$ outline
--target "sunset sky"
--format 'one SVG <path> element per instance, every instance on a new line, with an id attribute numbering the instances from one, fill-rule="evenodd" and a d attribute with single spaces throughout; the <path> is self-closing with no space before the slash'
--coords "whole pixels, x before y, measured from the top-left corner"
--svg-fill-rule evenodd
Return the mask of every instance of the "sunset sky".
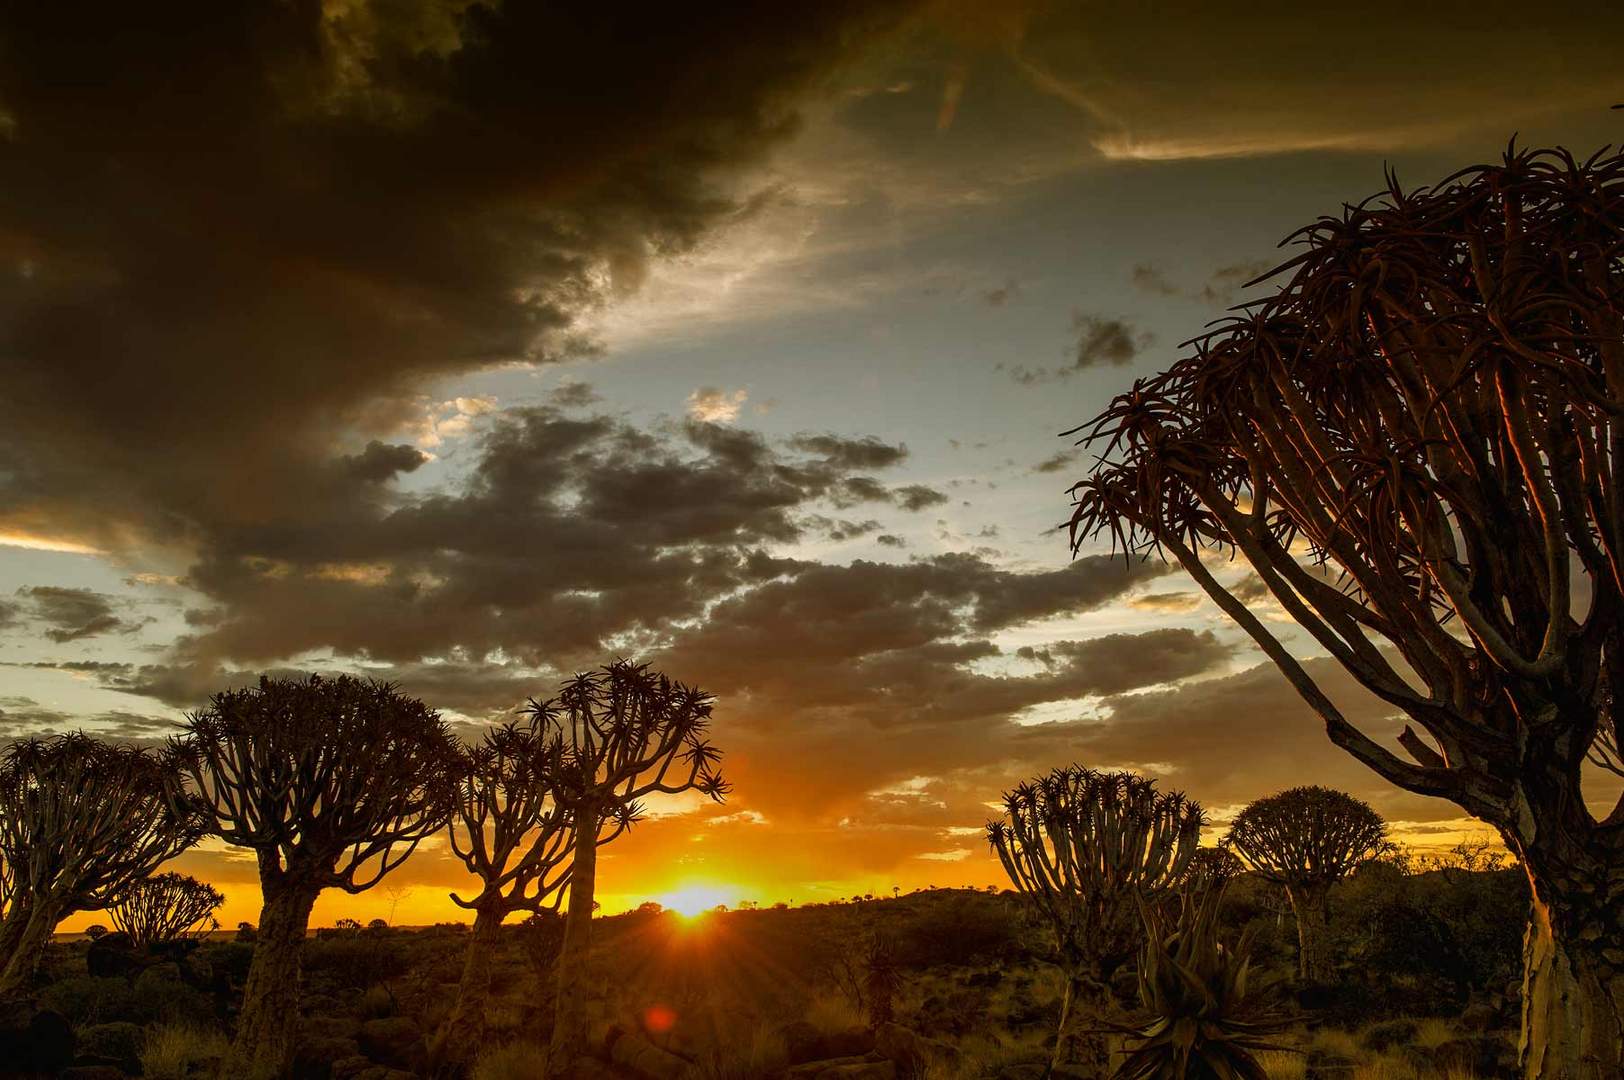
<path id="1" fill-rule="evenodd" d="M 845 3 L 681 6 L 615 17 L 606 5 L 330 3 L 12 6 L 0 35 L 0 738 L 74 729 L 156 745 L 185 710 L 264 671 L 354 671 L 397 682 L 471 735 L 572 672 L 626 654 L 713 692 L 729 801 L 670 800 L 601 856 L 600 898 L 609 911 L 688 888 L 770 904 L 1001 880 L 981 833 L 1002 789 L 1059 763 L 1135 768 L 1201 801 L 1220 823 L 1248 800 L 1300 782 L 1328 783 L 1367 798 L 1414 844 L 1476 831 L 1451 804 L 1398 792 L 1333 748 L 1306 707 L 1180 572 L 1066 547 L 1067 488 L 1089 465 L 1058 433 L 1086 419 L 1245 293 L 1290 230 L 1382 187 L 1384 165 L 1415 185 L 1499 154 L 1510 137 L 1587 153 L 1623 138 L 1622 10 L 1606 4 L 1373 3 L 1324 14 L 1298 3 Z M 325 896 L 314 916 L 450 920 L 460 868 L 435 841 L 371 894 Z M 251 855 L 206 844 L 177 863 L 227 890 L 227 925 L 259 913 Z M 1328 672 L 1356 720 L 1391 735 L 1385 708 Z"/>

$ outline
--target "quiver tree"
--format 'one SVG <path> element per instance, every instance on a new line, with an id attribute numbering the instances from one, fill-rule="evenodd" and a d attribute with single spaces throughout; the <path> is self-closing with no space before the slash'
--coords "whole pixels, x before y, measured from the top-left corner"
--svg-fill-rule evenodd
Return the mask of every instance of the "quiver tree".
<path id="1" fill-rule="evenodd" d="M 117 929 L 127 934 L 137 948 L 176 940 L 189 933 L 218 928 L 214 913 L 224 902 L 225 896 L 212 886 L 187 875 L 172 872 L 154 875 L 136 883 L 121 893 L 109 911 Z"/>
<path id="2" fill-rule="evenodd" d="M 1624 876 L 1624 803 L 1596 818 L 1581 797 L 1580 767 L 1603 734 L 1616 746 L 1619 721 L 1613 690 L 1624 675 L 1624 155 L 1606 152 L 1581 163 L 1563 151 L 1512 151 L 1501 164 L 1473 167 L 1432 188 L 1404 191 L 1399 186 L 1295 233 L 1304 250 L 1273 273 L 1286 276 L 1273 295 L 1217 326 L 1166 372 L 1140 381 L 1079 432 L 1102 451 L 1097 471 L 1074 487 L 1073 545 L 1104 532 L 1130 553 L 1170 554 L 1259 645 L 1324 721 L 1331 740 L 1395 785 L 1448 800 L 1495 827 L 1526 869 L 1534 900 L 1526 947 L 1522 1068 L 1527 1077 L 1597 1078 L 1624 1074 Z M 1238 551 L 1291 618 L 1362 685 L 1411 721 L 1393 748 L 1351 724 L 1264 620 L 1224 586 L 1203 555 Z"/>
<path id="3" fill-rule="evenodd" d="M 673 681 L 644 665 L 621 660 L 569 680 L 554 699 L 530 702 L 528 711 L 537 728 L 560 741 L 560 750 L 550 786 L 553 796 L 572 819 L 573 847 L 565 932 L 558 961 L 559 981 L 551 1054 L 553 1062 L 567 1062 L 583 1042 L 585 969 L 595 891 L 596 849 L 619 835 L 641 815 L 641 800 L 651 795 L 697 791 L 720 802 L 728 789 L 717 768 L 721 753 L 706 738 L 714 699 L 703 691 Z"/>
<path id="4" fill-rule="evenodd" d="M 556 914 L 563 896 L 573 850 L 570 817 L 553 797 L 549 785 L 560 764 L 562 740 L 535 723 L 523 726 L 510 724 L 494 728 L 464 755 L 448 825 L 450 848 L 477 880 L 478 892 L 467 898 L 452 893 L 454 903 L 475 913 L 458 998 L 437 1046 L 436 1058 L 449 1067 L 462 1066 L 479 1048 L 497 935 L 506 916 L 518 912 Z"/>
<path id="5" fill-rule="evenodd" d="M 165 763 L 146 751 L 107 744 L 80 733 L 14 742 L 0 758 L 0 979 L 0 998 L 15 993 L 31 978 L 58 922 L 76 911 L 104 909 L 126 889 L 199 840 L 203 821 L 195 800 L 168 798 L 173 776 Z"/>
<path id="6" fill-rule="evenodd" d="M 1053 1065 L 1077 1065 L 1103 1076 L 1109 1063 L 1101 1024 L 1108 1006 L 1111 981 L 1118 969 L 1135 956 L 1143 937 L 1139 904 L 1164 904 L 1186 882 L 1204 819 L 1199 805 L 1178 793 L 1157 791 L 1153 780 L 1123 772 L 1098 772 L 1074 764 L 1018 786 L 1004 796 L 1005 816 L 988 824 L 988 840 L 1014 886 L 1034 903 L 1053 929 L 1066 987 Z"/>
<path id="7" fill-rule="evenodd" d="M 1362 863 L 1380 855 L 1386 847 L 1387 829 L 1384 821 L 1367 803 L 1344 793 L 1315 785 L 1290 789 L 1247 805 L 1235 819 L 1224 842 L 1261 875 L 1285 888 L 1297 922 L 1299 941 L 1299 976 L 1314 981 L 1325 981 L 1331 973 L 1327 952 L 1328 898 L 1332 886 Z"/>
<path id="8" fill-rule="evenodd" d="M 186 735 L 172 743 L 171 756 L 206 806 L 209 832 L 227 843 L 255 851 L 259 867 L 263 906 L 231 1055 L 233 1074 L 278 1067 L 287 1060 L 298 1010 L 300 951 L 316 897 L 328 887 L 359 894 L 400 865 L 423 838 L 440 830 L 447 820 L 458 749 L 437 713 L 389 685 L 349 677 L 311 678 L 261 679 L 256 687 L 217 693 L 206 708 L 188 717 Z"/>

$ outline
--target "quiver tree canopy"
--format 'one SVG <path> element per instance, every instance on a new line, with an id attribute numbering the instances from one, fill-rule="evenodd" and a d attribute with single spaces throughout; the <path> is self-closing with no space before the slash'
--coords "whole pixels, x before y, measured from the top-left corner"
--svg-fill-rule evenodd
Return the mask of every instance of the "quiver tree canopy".
<path id="1" fill-rule="evenodd" d="M 447 820 L 457 759 L 457 745 L 436 713 L 416 699 L 398 693 L 392 685 L 353 677 L 261 678 L 257 686 L 215 694 L 208 707 L 187 717 L 187 734 L 171 744 L 172 759 L 204 801 L 210 834 L 259 853 L 262 875 L 295 879 L 301 886 L 363 892 L 404 861 L 424 838 L 438 831 Z"/>
<path id="2" fill-rule="evenodd" d="M 1140 904 L 1163 904 L 1188 881 L 1204 821 L 1200 806 L 1176 792 L 1159 792 L 1152 780 L 1126 772 L 1100 772 L 1073 764 L 1021 785 L 1004 795 L 1005 815 L 987 826 L 988 840 L 1015 887 L 1030 899 L 1051 924 L 1067 981 L 1053 1065 L 1080 1063 L 1102 1075 L 1110 1055 L 1099 1025 L 1109 997 L 1109 983 L 1116 970 L 1136 953 L 1142 939 Z"/>
<path id="3" fill-rule="evenodd" d="M 129 935 L 137 947 L 175 940 L 190 932 L 212 929 L 218 926 L 213 914 L 224 902 L 224 895 L 212 886 L 184 874 L 169 872 L 151 876 L 125 890 L 109 910 L 116 928 Z"/>
<path id="4" fill-rule="evenodd" d="M 1073 488 L 1072 543 L 1105 534 L 1126 553 L 1170 553 L 1235 622 L 1248 632 L 1324 721 L 1331 740 L 1391 782 L 1417 793 L 1444 797 L 1495 826 L 1527 868 L 1534 893 L 1523 1060 L 1526 1076 L 1607 1076 L 1624 1067 L 1624 967 L 1589 944 L 1578 957 L 1563 942 L 1616 940 L 1624 921 L 1624 885 L 1612 871 L 1624 854 L 1624 800 L 1597 821 L 1582 798 L 1579 769 L 1589 753 L 1619 743 L 1615 689 L 1624 673 L 1624 155 L 1606 150 L 1582 162 L 1566 152 L 1509 150 L 1501 163 L 1471 167 L 1432 187 L 1406 191 L 1390 176 L 1387 191 L 1294 233 L 1303 250 L 1272 273 L 1278 290 L 1222 322 L 1164 373 L 1139 381 L 1078 433 L 1101 454 L 1098 468 Z M 1352 725 L 1266 623 L 1220 583 L 1205 556 L 1239 552 L 1288 615 L 1363 686 L 1410 719 L 1397 750 Z"/>
<path id="5" fill-rule="evenodd" d="M 1319 786 L 1305 786 L 1288 790 L 1251 803 L 1237 815 L 1225 839 L 1225 845 L 1238 853 L 1252 868 L 1269 879 L 1290 886 L 1330 885 L 1348 874 L 1360 864 L 1381 854 L 1388 844 L 1386 823 L 1368 804 L 1348 794 Z"/>
<path id="6" fill-rule="evenodd" d="M 135 882 L 198 841 L 204 822 L 195 799 L 170 797 L 174 777 L 166 764 L 146 751 L 105 743 L 78 733 L 12 743 L 0 758 L 0 869 L 4 906 L 0 927 L 0 992 L 8 992 L 33 973 L 40 954 L 59 920 L 76 911 L 104 908 Z"/>

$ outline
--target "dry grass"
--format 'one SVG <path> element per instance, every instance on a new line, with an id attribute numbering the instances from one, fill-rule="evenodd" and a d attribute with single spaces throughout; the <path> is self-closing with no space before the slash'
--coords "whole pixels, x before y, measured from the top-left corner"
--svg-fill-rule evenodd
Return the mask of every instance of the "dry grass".
<path id="1" fill-rule="evenodd" d="M 218 1060 L 228 1051 L 229 1044 L 221 1032 L 188 1025 L 163 1025 L 153 1029 L 147 1034 L 140 1057 L 144 1076 L 152 1080 L 184 1080 L 194 1072 L 194 1067 Z"/>
<path id="2" fill-rule="evenodd" d="M 864 1026 L 864 1018 L 856 1007 L 844 997 L 835 993 L 826 993 L 815 996 L 806 1010 L 805 1020 L 821 1031 L 840 1031 Z"/>
<path id="3" fill-rule="evenodd" d="M 485 1051 L 476 1061 L 471 1074 L 471 1080 L 535 1080 L 546 1075 L 548 1059 L 547 1051 L 539 1045 L 525 1041 L 516 1041 Z"/>
<path id="4" fill-rule="evenodd" d="M 752 1028 L 748 1036 L 710 1051 L 700 1063 L 700 1075 L 707 1080 L 762 1080 L 780 1075 L 788 1065 L 788 1053 L 783 1037 L 773 1028 L 758 1024 Z"/>
<path id="5" fill-rule="evenodd" d="M 1257 1057 L 1270 1080 L 1303 1080 L 1307 1072 L 1306 1055 L 1296 1051 L 1272 1050 L 1260 1052 Z"/>

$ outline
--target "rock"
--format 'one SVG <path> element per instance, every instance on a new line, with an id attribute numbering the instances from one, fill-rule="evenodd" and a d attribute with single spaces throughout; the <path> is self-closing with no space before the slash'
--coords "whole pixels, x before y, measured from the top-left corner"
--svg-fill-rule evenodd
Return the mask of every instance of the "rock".
<path id="1" fill-rule="evenodd" d="M 332 1039 L 337 1038 L 354 1038 L 360 1026 L 359 1021 L 347 1017 L 333 1016 L 312 1015 L 301 1018 L 299 1025 L 300 1037 Z"/>
<path id="2" fill-rule="evenodd" d="M 127 1073 L 118 1067 L 112 1065 L 99 1064 L 95 1065 L 73 1065 L 57 1074 L 58 1080 L 126 1080 Z"/>
<path id="3" fill-rule="evenodd" d="M 70 1023 L 62 1014 L 49 1010 L 39 1009 L 26 1000 L 0 1004 L 0 1062 L 6 1063 L 6 1067 L 20 1073 L 39 1072 L 53 1074 L 70 1065 L 74 1059 L 76 1039 Z"/>
<path id="4" fill-rule="evenodd" d="M 405 1017 L 388 1017 L 365 1021 L 360 1025 L 356 1038 L 362 1052 L 374 1062 L 413 1071 L 422 1071 L 427 1062 L 427 1047 L 422 1032 L 414 1021 Z"/>
<path id="5" fill-rule="evenodd" d="M 988 971 L 973 973 L 965 980 L 967 986 L 971 987 L 988 988 L 999 986 L 1002 982 L 1004 977 L 1001 971 L 994 969 Z"/>
<path id="6" fill-rule="evenodd" d="M 374 1067 L 374 1063 L 363 1055 L 359 1054 L 331 1062 L 329 1075 L 332 1080 L 353 1080 Z"/>
<path id="7" fill-rule="evenodd" d="M 1450 1040 L 1433 1047 L 1427 1054 L 1428 1063 L 1433 1070 L 1440 1072 L 1463 1072 L 1483 1076 L 1501 1075 L 1508 1047 L 1505 1042 L 1495 1036 L 1478 1036 Z"/>
<path id="8" fill-rule="evenodd" d="M 623 1030 L 607 1041 L 610 1063 L 624 1066 L 652 1080 L 679 1080 L 694 1073 L 693 1063 L 654 1044 L 638 1033 Z"/>
<path id="9" fill-rule="evenodd" d="M 867 1055 L 875 1049 L 874 1033 L 865 1027 L 855 1027 L 839 1031 L 823 1033 L 818 1043 L 819 1057 L 827 1059 Z"/>
<path id="10" fill-rule="evenodd" d="M 895 1023 L 885 1023 L 874 1030 L 874 1049 L 876 1053 L 895 1064 L 903 1075 L 919 1075 L 932 1066 L 953 1069 L 958 1065 L 961 1055 L 957 1048 L 945 1042 L 928 1038 Z"/>
<path id="11" fill-rule="evenodd" d="M 87 967 L 90 975 L 98 977 L 127 976 L 140 972 L 145 966 L 145 958 L 138 953 L 130 936 L 123 932 L 113 932 L 101 936 L 90 944 L 86 956 Z"/>
<path id="12" fill-rule="evenodd" d="M 897 1068 L 894 1062 L 858 1055 L 807 1062 L 789 1069 L 784 1075 L 785 1080 L 896 1080 Z"/>
<path id="13" fill-rule="evenodd" d="M 873 1033 L 864 1027 L 825 1033 L 806 1021 L 797 1021 L 780 1028 L 779 1033 L 785 1044 L 788 1064 L 792 1066 L 844 1057 L 860 1057 L 873 1051 L 875 1045 Z"/>
<path id="14" fill-rule="evenodd" d="M 779 1030 L 779 1035 L 785 1045 L 788 1065 L 794 1066 L 813 1060 L 817 1057 L 817 1045 L 821 1037 L 821 1032 L 809 1022 L 801 1020 L 786 1025 Z"/>
<path id="15" fill-rule="evenodd" d="M 1370 1026 L 1360 1037 L 1361 1044 L 1367 1048 L 1378 1052 L 1382 1052 L 1394 1047 L 1412 1044 L 1417 1036 L 1419 1028 L 1415 1021 L 1404 1019 L 1381 1022 Z"/>
<path id="16" fill-rule="evenodd" d="M 1478 1003 L 1466 1007 L 1458 1018 L 1457 1025 L 1462 1031 L 1476 1033 L 1485 1032 L 1498 1028 L 1500 1024 L 1500 1009 L 1489 1003 Z"/>
<path id="17" fill-rule="evenodd" d="M 290 1066 L 291 1080 L 332 1080 L 334 1063 L 361 1055 L 358 1044 L 354 1038 L 338 1036 L 301 1034 L 295 1047 Z"/>
<path id="18" fill-rule="evenodd" d="M 1045 1064 L 1037 1062 L 1029 1062 L 1007 1065 L 1002 1067 L 997 1075 L 997 1080 L 1044 1080 L 1049 1071 Z"/>
<path id="19" fill-rule="evenodd" d="M 80 1056 L 93 1056 L 115 1064 L 126 1073 L 137 1074 L 141 1072 L 140 1052 L 145 1039 L 141 1026 L 128 1022 L 111 1022 L 85 1027 L 79 1030 L 76 1049 Z"/>

